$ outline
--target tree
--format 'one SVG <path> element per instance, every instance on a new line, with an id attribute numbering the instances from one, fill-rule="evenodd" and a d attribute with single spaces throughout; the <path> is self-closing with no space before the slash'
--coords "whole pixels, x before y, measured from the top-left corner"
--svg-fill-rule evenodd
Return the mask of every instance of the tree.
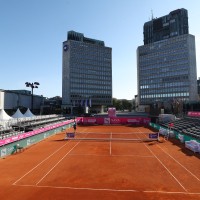
<path id="1" fill-rule="evenodd" d="M 127 110 L 131 111 L 132 109 L 132 104 L 130 103 L 131 102 L 125 99 L 123 99 L 122 102 L 122 106 L 123 110 Z"/>
<path id="2" fill-rule="evenodd" d="M 131 111 L 132 109 L 132 103 L 129 101 L 125 99 L 119 100 L 115 98 L 113 98 L 113 105 L 116 109 L 117 110 L 127 110 Z"/>

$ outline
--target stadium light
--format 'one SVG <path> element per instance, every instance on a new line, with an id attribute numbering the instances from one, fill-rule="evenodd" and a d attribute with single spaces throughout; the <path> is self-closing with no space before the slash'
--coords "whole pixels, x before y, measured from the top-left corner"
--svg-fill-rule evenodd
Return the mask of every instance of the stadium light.
<path id="1" fill-rule="evenodd" d="M 27 82 L 25 83 L 26 87 L 31 87 L 31 110 L 33 113 L 33 90 L 34 88 L 38 88 L 39 84 L 40 86 L 39 82 L 29 83 L 31 82 Z"/>

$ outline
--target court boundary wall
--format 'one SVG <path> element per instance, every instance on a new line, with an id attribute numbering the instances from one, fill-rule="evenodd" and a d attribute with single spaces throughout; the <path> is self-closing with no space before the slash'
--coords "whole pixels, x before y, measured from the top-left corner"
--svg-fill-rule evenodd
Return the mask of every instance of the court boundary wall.
<path id="1" fill-rule="evenodd" d="M 22 134 L 17 135 L 19 136 L 14 136 L 10 138 L 5 139 L 4 144 L 2 143 L 0 147 L 0 158 L 3 158 L 16 152 L 18 147 L 20 147 L 21 150 L 30 146 L 43 140 L 64 130 L 67 129 L 71 128 L 74 122 L 73 120 L 69 120 L 64 122 L 48 126 L 48 127 L 35 130 L 36 131 L 32 131 Z"/>
<path id="2" fill-rule="evenodd" d="M 149 125 L 149 124 L 151 120 L 149 117 L 140 117 L 136 116 L 132 117 L 133 116 L 127 117 L 112 117 L 106 116 L 108 117 L 80 117 L 76 118 L 78 124 L 85 125 L 129 125 Z"/>

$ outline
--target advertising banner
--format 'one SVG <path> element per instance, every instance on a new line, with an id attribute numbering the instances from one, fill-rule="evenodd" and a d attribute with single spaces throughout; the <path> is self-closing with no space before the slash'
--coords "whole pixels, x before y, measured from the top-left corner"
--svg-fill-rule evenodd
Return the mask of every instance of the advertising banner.
<path id="1" fill-rule="evenodd" d="M 115 117 L 116 118 L 110 118 L 110 124 L 121 124 L 123 120 L 121 119 L 123 118 L 119 118 Z"/>
<path id="2" fill-rule="evenodd" d="M 110 124 L 110 118 L 104 118 L 104 124 Z"/>
<path id="3" fill-rule="evenodd" d="M 200 112 L 196 112 L 190 111 L 189 113 L 188 111 L 188 116 L 193 117 L 200 117 Z"/>
<path id="4" fill-rule="evenodd" d="M 70 123 L 74 120 L 70 120 L 68 121 L 63 122 L 56 124 L 52 125 L 42 128 L 32 131 L 24 133 L 19 134 L 14 136 L 11 136 L 11 137 L 0 140 L 0 146 L 2 146 L 13 142 L 18 141 L 22 139 L 26 138 L 42 133 L 56 128 Z"/>
<path id="5" fill-rule="evenodd" d="M 75 137 L 75 133 L 67 133 L 66 136 L 66 138 L 74 138 Z"/>
<path id="6" fill-rule="evenodd" d="M 149 133 L 149 138 L 152 139 L 157 139 L 158 137 L 158 133 L 151 133 L 150 135 Z"/>
<path id="7" fill-rule="evenodd" d="M 116 108 L 112 107 L 114 108 L 108 108 L 108 117 L 116 117 Z"/>
<path id="8" fill-rule="evenodd" d="M 96 118 L 96 124 L 101 125 L 105 124 L 104 123 L 104 118 L 100 117 L 102 118 Z"/>
<path id="9" fill-rule="evenodd" d="M 144 117 L 96 117 L 98 118 L 92 117 L 83 117 L 81 120 L 79 117 L 78 121 L 80 124 L 91 125 L 96 124 L 100 125 L 105 124 L 127 124 L 144 125 L 148 125 L 150 122 L 150 118 Z"/>
<path id="10" fill-rule="evenodd" d="M 84 125 L 85 124 L 91 124 L 91 125 L 96 123 L 96 118 L 94 117 L 83 117 L 82 120 L 81 120 L 78 122 L 82 121 Z"/>

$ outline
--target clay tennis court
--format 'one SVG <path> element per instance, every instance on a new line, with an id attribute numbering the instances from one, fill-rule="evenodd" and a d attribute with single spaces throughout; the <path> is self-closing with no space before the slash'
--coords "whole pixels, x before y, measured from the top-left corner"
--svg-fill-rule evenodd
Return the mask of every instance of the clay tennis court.
<path id="1" fill-rule="evenodd" d="M 37 199 L 60 200 L 74 200 L 99 199 L 103 200 L 152 199 L 182 199 L 192 200 L 200 199 L 200 156 L 186 149 L 177 140 L 173 140 L 162 142 L 153 141 L 149 142 L 139 141 L 142 138 L 147 138 L 151 130 L 144 127 L 122 126 L 78 126 L 77 131 L 76 138 L 82 138 L 81 140 L 64 140 L 66 133 L 74 130 L 69 129 L 64 132 L 59 133 L 49 138 L 26 149 L 22 152 L 9 156 L 4 159 L 0 159 L 0 169 L 1 173 L 0 184 L 0 200 L 9 199 L 24 199 L 33 200 Z M 99 140 L 106 137 L 105 141 Z M 123 140 L 118 138 L 129 139 L 131 140 Z M 91 138 L 100 138 L 95 140 Z"/>

